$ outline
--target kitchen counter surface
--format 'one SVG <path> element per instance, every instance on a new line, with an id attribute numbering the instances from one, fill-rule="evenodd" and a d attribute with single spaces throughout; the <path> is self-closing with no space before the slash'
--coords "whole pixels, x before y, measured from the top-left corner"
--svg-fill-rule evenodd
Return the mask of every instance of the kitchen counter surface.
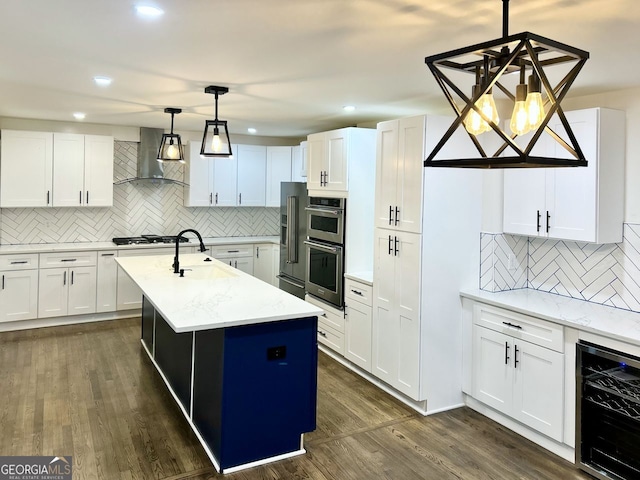
<path id="1" fill-rule="evenodd" d="M 4 245 L 0 245 L 0 254 L 45 253 L 71 251 L 82 251 L 93 250 L 97 251 L 112 250 L 119 250 L 137 248 L 174 248 L 175 244 L 166 244 L 160 243 L 125 245 L 119 246 L 110 241 L 108 242 L 94 242 L 60 243 L 24 244 Z M 249 237 L 206 237 L 202 239 L 206 246 L 239 244 L 270 243 L 279 244 L 279 236 L 251 236 Z M 190 241 L 187 245 L 198 245 L 196 236 L 189 234 L 185 234 Z"/>
<path id="2" fill-rule="evenodd" d="M 633 312 L 580 300 L 530 289 L 514 290 L 494 293 L 477 289 L 461 291 L 461 296 L 521 313 L 534 316 L 580 330 L 585 331 L 640 346 L 640 313 Z"/>
<path id="3" fill-rule="evenodd" d="M 170 255 L 135 257 L 120 257 L 115 259 L 121 267 L 141 289 L 147 298 L 177 333 L 255 324 L 307 317 L 319 316 L 323 313 L 321 309 L 256 278 L 215 259 L 210 262 L 204 262 L 206 254 L 182 254 L 179 259 L 181 268 L 185 268 L 185 276 L 181 278 L 173 272 L 171 266 L 174 257 Z"/>
<path id="4" fill-rule="evenodd" d="M 345 278 L 360 282 L 372 286 L 373 284 L 373 272 L 369 271 L 365 272 L 349 272 L 344 274 Z"/>

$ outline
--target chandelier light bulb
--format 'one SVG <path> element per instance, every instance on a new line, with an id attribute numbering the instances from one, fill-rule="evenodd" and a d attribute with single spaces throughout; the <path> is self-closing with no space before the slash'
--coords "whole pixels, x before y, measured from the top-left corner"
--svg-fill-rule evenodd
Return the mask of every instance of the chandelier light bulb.
<path id="1" fill-rule="evenodd" d="M 513 133 L 520 136 L 525 134 L 531 130 L 528 113 L 526 108 L 527 84 L 519 84 L 516 88 L 516 99 L 510 122 L 510 128 Z"/>
<path id="2" fill-rule="evenodd" d="M 527 111 L 529 124 L 531 129 L 535 129 L 539 127 L 545 115 L 543 103 L 542 96 L 540 92 L 531 92 L 527 95 L 526 106 Z"/>
<path id="3" fill-rule="evenodd" d="M 488 130 L 489 126 L 475 110 L 470 110 L 465 118 L 464 123 L 466 130 L 471 134 L 475 135 L 479 135 Z M 475 97 L 480 87 L 479 85 L 474 85 L 472 91 L 472 97 Z M 481 104 L 482 97 L 476 102 L 475 106 L 482 110 Z"/>
<path id="4" fill-rule="evenodd" d="M 499 117 L 494 98 L 490 89 L 489 92 L 483 95 L 480 100 L 480 108 L 484 115 L 492 120 L 493 123 L 497 125 L 499 121 Z M 487 123 L 486 131 L 492 130 L 491 129 L 490 125 Z"/>

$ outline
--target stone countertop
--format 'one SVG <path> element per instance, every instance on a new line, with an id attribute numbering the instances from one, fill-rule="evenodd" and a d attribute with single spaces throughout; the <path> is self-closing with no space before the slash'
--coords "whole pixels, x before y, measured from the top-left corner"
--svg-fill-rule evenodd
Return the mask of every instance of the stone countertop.
<path id="1" fill-rule="evenodd" d="M 180 268 L 185 269 L 184 277 L 174 274 L 171 266 L 174 256 L 166 255 L 115 258 L 119 265 L 141 289 L 146 297 L 177 333 L 262 323 L 322 315 L 323 310 L 256 278 L 215 259 L 210 262 L 203 261 L 209 256 L 199 253 L 180 255 Z"/>
<path id="2" fill-rule="evenodd" d="M 0 245 L 0 254 L 48 253 L 54 252 L 95 250 L 96 251 L 129 249 L 136 248 L 170 248 L 176 246 L 173 244 L 165 244 L 161 243 L 143 244 L 125 245 L 119 246 L 110 241 L 108 242 L 90 242 L 68 243 L 56 243 Z M 241 244 L 268 243 L 279 244 L 279 236 L 250 236 L 248 237 L 206 237 L 202 239 L 206 246 Z M 190 240 L 189 245 L 198 245 L 197 238 L 191 234 L 186 235 Z"/>
<path id="3" fill-rule="evenodd" d="M 537 317 L 583 331 L 592 333 L 635 345 L 640 347 L 640 313 L 592 303 L 585 301 L 530 289 L 523 289 L 492 293 L 478 289 L 461 291 L 461 296 L 511 310 L 520 313 Z"/>
<path id="4" fill-rule="evenodd" d="M 367 271 L 365 272 L 349 272 L 344 274 L 345 278 L 360 282 L 370 286 L 374 285 L 373 284 L 373 271 Z"/>

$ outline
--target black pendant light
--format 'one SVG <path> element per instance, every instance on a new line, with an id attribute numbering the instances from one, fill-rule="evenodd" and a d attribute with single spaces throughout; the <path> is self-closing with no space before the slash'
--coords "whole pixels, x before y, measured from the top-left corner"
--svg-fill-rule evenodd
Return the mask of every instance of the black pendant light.
<path id="1" fill-rule="evenodd" d="M 227 127 L 227 121 L 218 119 L 218 97 L 228 92 L 228 88 L 219 86 L 207 86 L 204 91 L 209 94 L 215 94 L 215 120 L 206 120 L 200 155 L 210 157 L 232 157 L 232 152 L 230 140 Z"/>
<path id="2" fill-rule="evenodd" d="M 426 57 L 426 63 L 456 114 L 456 118 L 424 162 L 424 167 L 509 168 L 586 166 L 587 162 L 561 107 L 561 102 L 589 57 L 589 53 L 529 32 L 508 35 L 508 14 L 509 0 L 503 0 L 503 34 L 502 38 Z M 444 159 L 436 160 L 438 154 L 459 128 L 465 128 L 479 155 L 475 158 Z M 490 104 L 492 91 L 501 91 L 513 104 L 513 116 L 518 115 L 517 119 L 512 119 L 510 131 L 504 130 Z M 544 132 L 567 150 L 573 158 L 557 158 L 532 155 L 533 148 Z M 487 131 L 499 136 L 502 145 L 492 154 L 487 153 L 478 137 Z M 445 70 L 469 73 L 461 77 L 475 79 L 476 85 L 460 87 L 445 74 Z M 563 65 L 569 71 L 553 87 L 547 74 L 550 69 Z M 513 93 L 500 81 L 504 75 L 520 72 L 520 81 Z M 554 114 L 559 118 L 569 141 L 564 140 L 547 125 Z M 524 147 L 519 146 L 515 138 L 526 133 L 532 135 Z M 526 72 L 530 72 L 528 86 L 524 81 Z M 473 92 L 469 98 L 465 92 Z"/>
<path id="3" fill-rule="evenodd" d="M 169 134 L 163 134 L 161 144 L 158 152 L 157 159 L 159 162 L 172 161 L 177 161 L 181 163 L 185 162 L 184 157 L 184 153 L 180 135 L 174 134 L 173 130 L 174 120 L 174 115 L 182 112 L 182 110 L 177 108 L 165 108 L 163 112 L 171 114 L 171 130 Z"/>

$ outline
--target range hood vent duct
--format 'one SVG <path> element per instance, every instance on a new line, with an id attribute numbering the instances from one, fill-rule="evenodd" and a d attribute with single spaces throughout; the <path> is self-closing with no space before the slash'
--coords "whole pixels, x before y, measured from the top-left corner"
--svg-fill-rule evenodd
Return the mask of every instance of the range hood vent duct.
<path id="1" fill-rule="evenodd" d="M 140 143 L 138 148 L 137 165 L 137 176 L 114 182 L 114 184 L 118 185 L 126 183 L 142 183 L 165 184 L 177 184 L 187 186 L 187 184 L 179 180 L 170 179 L 164 177 L 163 163 L 157 161 L 157 156 L 162 140 L 164 130 L 151 128 L 140 127 Z"/>

